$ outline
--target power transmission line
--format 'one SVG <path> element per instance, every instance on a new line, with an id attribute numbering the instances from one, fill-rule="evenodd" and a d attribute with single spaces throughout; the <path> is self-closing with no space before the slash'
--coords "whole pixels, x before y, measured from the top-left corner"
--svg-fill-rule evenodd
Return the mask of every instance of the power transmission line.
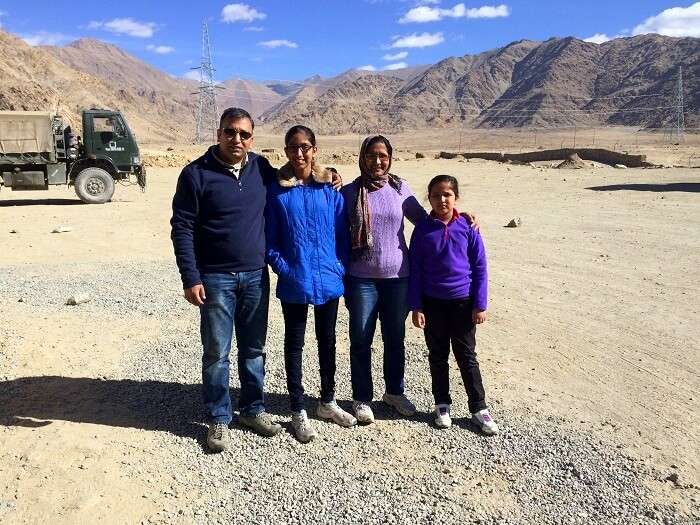
<path id="1" fill-rule="evenodd" d="M 280 97 L 265 95 L 252 95 L 239 86 L 227 87 L 216 86 L 224 90 L 230 96 L 244 98 L 249 101 L 257 101 L 279 103 L 286 101 L 290 97 L 278 96 Z M 515 110 L 521 112 L 564 112 L 599 113 L 634 112 L 661 109 L 671 109 L 676 107 L 676 104 L 671 106 L 661 106 L 630 109 L 605 110 L 583 109 L 564 109 L 540 110 Z M 626 98 L 643 98 L 665 96 L 670 96 L 670 94 L 656 93 L 657 94 L 631 95 L 615 97 L 594 97 L 590 98 L 578 97 L 566 97 L 575 100 L 587 100 L 594 101 L 603 99 Z M 418 104 L 411 102 L 411 106 L 421 109 L 445 109 L 445 106 L 434 106 Z M 518 98 L 499 98 L 494 102 L 509 101 L 532 101 L 532 97 L 522 97 Z M 389 105 L 400 106 L 401 104 L 394 102 L 376 102 L 377 105 Z M 485 108 L 480 112 L 489 111 L 495 112 L 503 110 L 498 108 Z M 334 102 L 334 104 L 347 103 L 353 103 L 350 101 L 341 99 Z"/>
<path id="2" fill-rule="evenodd" d="M 338 86 L 340 84 L 328 85 L 332 78 L 325 82 L 318 82 L 314 83 L 287 79 L 269 79 L 262 81 L 249 77 L 236 77 L 228 80 L 250 81 L 269 88 L 268 84 L 277 82 L 279 83 L 294 84 L 302 87 L 321 87 L 330 90 Z M 593 96 L 577 96 L 565 94 L 558 94 L 557 99 L 584 100 L 592 101 L 618 99 L 630 99 L 654 97 L 665 96 L 671 96 L 675 93 L 647 93 L 649 94 Z M 531 96 L 527 97 L 503 98 L 496 99 L 499 101 L 530 101 L 534 97 Z M 238 87 L 230 87 L 226 86 L 225 89 L 238 89 Z M 546 94 L 542 94 L 548 97 L 552 98 L 552 95 Z M 474 98 L 470 95 L 462 98 Z M 358 79 L 348 79 L 347 81 L 354 81 Z M 280 95 L 283 99 L 287 97 Z"/>

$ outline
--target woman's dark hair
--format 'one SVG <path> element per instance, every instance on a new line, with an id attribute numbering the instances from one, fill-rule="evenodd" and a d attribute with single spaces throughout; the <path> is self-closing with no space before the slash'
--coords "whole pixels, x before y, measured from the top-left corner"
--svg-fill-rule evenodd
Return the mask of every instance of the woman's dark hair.
<path id="1" fill-rule="evenodd" d="M 370 139 L 366 145 L 364 151 L 368 150 L 372 145 L 379 143 L 384 144 L 390 157 L 392 157 L 392 151 L 393 149 L 391 144 L 387 138 L 381 135 L 377 135 Z"/>
<path id="2" fill-rule="evenodd" d="M 437 184 L 442 183 L 448 183 L 455 195 L 455 199 L 459 199 L 459 189 L 458 182 L 456 178 L 450 175 L 437 175 L 429 182 L 428 187 L 428 196 L 430 196 L 431 191 L 433 187 Z"/>
<path id="3" fill-rule="evenodd" d="M 284 141 L 286 146 L 294 135 L 298 133 L 303 133 L 309 140 L 312 146 L 316 146 L 316 140 L 314 132 L 309 128 L 305 126 L 301 125 L 295 125 L 288 130 L 285 135 Z"/>
<path id="4" fill-rule="evenodd" d="M 249 113 L 245 110 L 241 108 L 235 107 L 229 107 L 222 112 L 220 119 L 219 128 L 221 128 L 224 121 L 228 119 L 237 120 L 241 119 L 246 118 L 250 121 L 252 130 L 254 127 L 254 123 L 253 119 Z"/>

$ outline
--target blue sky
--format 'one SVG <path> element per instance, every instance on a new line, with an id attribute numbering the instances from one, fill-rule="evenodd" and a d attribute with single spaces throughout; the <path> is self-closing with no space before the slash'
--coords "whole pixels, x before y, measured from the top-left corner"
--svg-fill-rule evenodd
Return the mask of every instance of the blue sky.
<path id="1" fill-rule="evenodd" d="M 0 27 L 35 44 L 62 45 L 80 37 L 91 37 L 115 44 L 132 54 L 175 76 L 182 76 L 199 63 L 201 51 L 201 22 L 208 20 L 216 78 L 224 79 L 236 76 L 260 80 L 273 79 L 299 80 L 315 74 L 328 77 L 356 67 L 382 69 L 433 63 L 446 57 L 477 53 L 521 39 L 543 40 L 555 36 L 574 36 L 599 42 L 612 37 L 652 32 L 677 36 L 700 36 L 700 3 L 656 0 L 558 1 L 510 0 L 472 3 L 441 0 L 319 0 L 192 1 L 172 0 L 168 3 L 127 0 L 116 2 L 98 2 L 83 0 L 26 1 L 0 0 Z"/>

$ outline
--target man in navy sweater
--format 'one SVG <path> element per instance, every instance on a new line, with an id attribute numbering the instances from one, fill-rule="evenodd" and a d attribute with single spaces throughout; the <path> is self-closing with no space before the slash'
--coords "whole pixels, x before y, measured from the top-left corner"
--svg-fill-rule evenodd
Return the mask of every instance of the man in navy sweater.
<path id="1" fill-rule="evenodd" d="M 223 112 L 217 132 L 218 144 L 213 146 L 202 156 L 184 168 L 179 178 L 173 201 L 172 231 L 171 236 L 187 302 L 199 307 L 201 318 L 203 399 L 210 420 L 207 440 L 208 448 L 217 452 L 224 450 L 228 443 L 228 426 L 233 418 L 229 389 L 229 357 L 234 325 L 238 352 L 238 372 L 241 386 L 239 403 L 240 423 L 269 438 L 282 429 L 265 411 L 263 390 L 265 369 L 265 343 L 267 327 L 269 292 L 269 277 L 265 261 L 264 209 L 266 200 L 266 184 L 274 180 L 276 171 L 265 158 L 252 153 L 254 123 L 249 113 L 239 108 L 229 108 Z"/>

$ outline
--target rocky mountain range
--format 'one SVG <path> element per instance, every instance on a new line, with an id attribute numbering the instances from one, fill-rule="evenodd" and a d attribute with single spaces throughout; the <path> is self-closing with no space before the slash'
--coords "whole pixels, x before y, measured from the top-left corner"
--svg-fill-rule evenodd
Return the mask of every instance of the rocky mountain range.
<path id="1" fill-rule="evenodd" d="M 685 118 L 687 127 L 700 127 L 700 39 L 644 35 L 595 44 L 572 38 L 553 38 L 544 42 L 521 40 L 481 54 L 447 58 L 435 64 L 392 71 L 374 72 L 351 70 L 329 79 L 316 76 L 298 82 L 278 80 L 260 82 L 232 78 L 221 83 L 217 94 L 219 109 L 233 105 L 247 108 L 268 130 L 281 131 L 300 121 L 325 134 L 382 131 L 393 132 L 433 126 L 513 127 L 534 125 L 543 127 L 617 125 L 661 127 L 675 124 L 676 88 L 678 64 L 684 67 Z M 197 81 L 173 77 L 110 44 L 85 38 L 62 47 L 48 46 L 34 47 L 0 29 L 0 109 L 60 111 L 72 124 L 79 124 L 79 110 L 88 107 L 120 108 L 138 135 L 147 139 L 185 141 L 191 140 L 195 122 Z"/>
<path id="2" fill-rule="evenodd" d="M 263 114 L 264 123 L 279 132 L 293 122 L 301 120 L 323 133 L 332 133 L 341 130 L 362 133 L 416 129 L 428 125 L 440 127 L 454 125 L 489 128 L 530 126 L 547 127 L 621 125 L 655 128 L 675 125 L 678 65 L 684 65 L 683 91 L 686 127 L 700 127 L 700 39 L 642 35 L 595 44 L 572 38 L 553 38 L 544 42 L 520 41 L 481 54 L 447 58 L 404 80 L 378 81 L 374 75 L 357 76 L 337 85 L 316 98 L 294 95 Z"/>

